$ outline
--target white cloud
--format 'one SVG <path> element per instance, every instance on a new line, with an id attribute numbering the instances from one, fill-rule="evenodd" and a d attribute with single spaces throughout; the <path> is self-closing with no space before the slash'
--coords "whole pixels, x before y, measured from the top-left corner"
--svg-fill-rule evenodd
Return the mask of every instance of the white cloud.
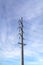
<path id="1" fill-rule="evenodd" d="M 34 22 L 32 22 L 32 24 L 28 32 L 30 32 L 30 35 L 31 35 L 30 40 L 32 40 L 30 42 L 33 41 L 29 48 L 29 45 L 27 44 L 28 45 L 26 48 L 26 49 L 24 49 L 24 54 L 25 56 L 34 56 L 37 57 L 38 61 L 43 62 L 43 58 L 40 58 L 41 56 L 40 53 L 43 52 L 43 44 L 42 44 L 43 42 L 41 43 L 41 39 L 40 38 L 42 38 L 41 30 L 40 30 L 41 29 L 41 26 L 39 26 L 39 20 L 37 20 L 35 21 L 35 20 L 33 20 Z M 8 36 L 8 40 L 6 38 L 7 37 L 6 33 L 4 34 L 4 33 L 2 33 L 2 41 L 3 43 L 0 44 L 1 45 L 2 51 L 0 51 L 1 53 L 0 53 L 0 57 L 4 57 L 4 58 L 15 58 L 17 57 L 20 56 L 20 48 L 18 49 L 18 48 L 15 48 L 16 46 L 14 47 L 15 42 L 17 42 L 16 40 L 17 40 L 17 36 L 16 35 L 17 32 L 15 32 L 15 34 L 13 35 L 13 34 L 10 35 Z M 38 3 L 35 4 L 35 7 L 34 4 L 31 3 L 30 5 L 28 2 L 25 2 L 24 6 L 22 5 L 21 8 L 18 8 L 18 12 L 17 13 L 18 16 L 24 16 L 25 19 L 31 19 L 36 17 L 36 18 L 42 14 L 42 11 L 43 11 L 43 2 L 40 2 L 38 1 Z M 31 62 L 31 64 L 37 64 L 37 62 Z M 6 43 L 5 40 L 7 40 L 7 45 Z M 11 11 L 9 15 L 11 14 Z M 33 32 L 36 31 L 36 32 Z M 31 4 L 33 4 L 31 5 Z M 13 13 L 15 13 L 13 12 Z M 11 19 L 9 18 L 9 19 Z M 36 22 L 36 21 L 38 21 Z M 17 10 L 17 9 L 16 10 Z M 15 17 L 15 16 L 14 16 Z M 10 31 L 10 30 L 9 30 Z M 41 36 L 41 37 L 40 37 Z M 29 43 L 29 42 L 28 42 Z M 41 44 L 40 43 L 41 43 Z"/>
<path id="2" fill-rule="evenodd" d="M 41 58 L 40 57 L 39 62 L 43 62 L 43 58 Z"/>
<path id="3" fill-rule="evenodd" d="M 20 15 L 24 17 L 26 17 L 24 18 L 28 20 L 34 18 L 41 15 L 43 10 L 43 2 L 42 4 L 43 1 L 36 1 L 30 2 L 32 1 L 29 1 L 25 2 L 25 3 L 20 9 L 18 12 L 18 15 Z M 34 5 L 34 3 L 35 3 L 35 4 Z"/>
<path id="4" fill-rule="evenodd" d="M 12 49 L 8 50 L 1 51 L 0 57 L 3 58 L 14 58 L 14 59 L 20 55 L 20 50 L 17 48 L 13 50 Z M 19 51 L 18 52 L 18 50 L 19 50 Z"/>
<path id="5" fill-rule="evenodd" d="M 30 64 L 35 65 L 40 63 L 37 62 L 26 62 L 27 65 Z"/>

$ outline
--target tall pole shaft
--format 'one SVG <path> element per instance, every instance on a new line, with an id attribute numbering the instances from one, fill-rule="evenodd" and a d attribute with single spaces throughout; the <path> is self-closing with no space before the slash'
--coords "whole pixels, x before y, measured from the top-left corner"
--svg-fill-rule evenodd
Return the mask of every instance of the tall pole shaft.
<path id="1" fill-rule="evenodd" d="M 20 35 L 20 39 L 21 51 L 21 65 L 24 65 L 24 49 L 23 38 L 23 18 L 21 18 L 19 22 L 20 23 L 19 28 L 20 32 L 19 30 Z"/>
<path id="2" fill-rule="evenodd" d="M 21 47 L 21 65 L 24 65 L 24 50 L 23 39 L 23 27 L 22 25 L 21 33 L 22 37 L 21 35 L 21 44 L 22 42 Z M 22 24 L 23 26 L 23 23 Z"/>

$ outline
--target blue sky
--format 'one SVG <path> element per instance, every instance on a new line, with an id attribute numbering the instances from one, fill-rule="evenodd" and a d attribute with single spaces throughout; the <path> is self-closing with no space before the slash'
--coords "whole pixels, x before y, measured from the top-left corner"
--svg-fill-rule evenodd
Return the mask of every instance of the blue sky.
<path id="1" fill-rule="evenodd" d="M 0 0 L 0 65 L 20 65 L 20 45 L 19 47 L 18 42 L 19 42 L 18 35 L 19 37 L 18 32 L 19 34 L 18 29 L 18 19 L 19 21 L 20 17 L 24 17 L 23 18 L 24 23 L 23 21 L 24 24 L 24 33 L 25 31 L 24 35 L 24 39 L 25 37 L 24 43 L 28 44 L 24 47 L 24 60 L 25 58 L 24 64 L 27 65 L 43 65 L 43 0 Z"/>

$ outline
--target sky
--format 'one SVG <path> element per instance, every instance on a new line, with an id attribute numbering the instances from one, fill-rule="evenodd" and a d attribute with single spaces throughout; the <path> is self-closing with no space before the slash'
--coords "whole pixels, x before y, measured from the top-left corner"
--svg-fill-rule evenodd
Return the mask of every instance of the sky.
<path id="1" fill-rule="evenodd" d="M 21 17 L 23 17 L 24 31 L 24 40 L 25 38 L 24 43 L 27 44 L 24 48 L 24 64 L 27 65 L 43 65 L 43 0 L 0 0 L 0 65 L 20 65 L 20 59 L 21 61 L 20 55 L 21 57 L 21 50 L 20 52 L 21 49 L 19 44 L 18 46 L 19 38 L 19 31 L 18 26 L 19 28 L 19 23 L 18 22 Z"/>

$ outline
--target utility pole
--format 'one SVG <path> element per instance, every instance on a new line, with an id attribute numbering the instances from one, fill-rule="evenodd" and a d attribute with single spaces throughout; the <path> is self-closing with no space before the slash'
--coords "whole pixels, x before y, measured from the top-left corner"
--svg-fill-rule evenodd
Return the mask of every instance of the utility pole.
<path id="1" fill-rule="evenodd" d="M 23 17 L 21 17 L 21 19 L 19 21 L 19 36 L 20 42 L 19 42 L 21 50 L 21 65 L 24 65 L 24 44 L 25 46 L 23 39 L 24 41 L 23 35 L 24 31 L 23 33 Z"/>

